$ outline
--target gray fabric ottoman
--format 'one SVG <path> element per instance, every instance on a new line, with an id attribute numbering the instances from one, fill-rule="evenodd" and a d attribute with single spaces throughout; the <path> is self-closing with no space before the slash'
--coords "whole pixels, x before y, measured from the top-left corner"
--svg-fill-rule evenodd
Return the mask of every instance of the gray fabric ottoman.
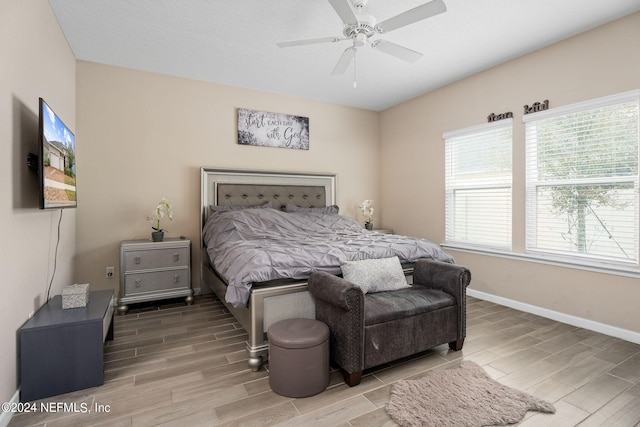
<path id="1" fill-rule="evenodd" d="M 269 348 L 269 382 L 272 390 L 281 395 L 289 397 L 308 397 L 319 393 L 326 389 L 329 382 L 329 328 L 323 323 L 317 320 L 302 318 L 294 318 L 280 321 L 270 326 L 268 330 Z"/>

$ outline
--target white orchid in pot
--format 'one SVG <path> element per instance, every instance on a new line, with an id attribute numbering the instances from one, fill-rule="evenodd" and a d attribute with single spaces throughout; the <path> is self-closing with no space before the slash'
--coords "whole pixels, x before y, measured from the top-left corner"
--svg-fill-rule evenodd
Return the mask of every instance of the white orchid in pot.
<path id="1" fill-rule="evenodd" d="M 365 228 L 368 230 L 372 230 L 374 224 L 372 223 L 374 211 L 373 204 L 373 200 L 364 200 L 361 204 L 357 206 L 361 211 L 365 219 Z"/>
<path id="2" fill-rule="evenodd" d="M 163 197 L 157 206 L 153 211 L 151 215 L 147 216 L 147 220 L 152 224 L 152 229 L 154 230 L 152 233 L 152 240 L 158 242 L 163 241 L 164 233 L 166 230 L 161 227 L 161 220 L 166 217 L 170 220 L 174 219 L 173 218 L 173 213 L 172 208 L 168 200 Z"/>

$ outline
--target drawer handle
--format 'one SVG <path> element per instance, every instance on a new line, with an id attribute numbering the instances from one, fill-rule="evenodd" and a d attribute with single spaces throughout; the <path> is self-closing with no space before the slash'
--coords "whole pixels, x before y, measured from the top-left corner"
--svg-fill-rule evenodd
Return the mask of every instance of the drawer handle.
<path id="1" fill-rule="evenodd" d="M 141 257 L 139 256 L 137 256 L 134 258 L 135 264 L 140 264 L 141 262 Z"/>
<path id="2" fill-rule="evenodd" d="M 179 261 L 179 253 L 174 253 L 174 256 L 173 257 L 175 262 Z"/>
<path id="3" fill-rule="evenodd" d="M 141 279 L 136 279 L 135 281 L 135 285 L 138 289 L 141 285 Z"/>
<path id="4" fill-rule="evenodd" d="M 179 283 L 180 279 L 179 275 L 175 274 L 177 275 L 174 275 L 174 282 L 175 284 Z"/>

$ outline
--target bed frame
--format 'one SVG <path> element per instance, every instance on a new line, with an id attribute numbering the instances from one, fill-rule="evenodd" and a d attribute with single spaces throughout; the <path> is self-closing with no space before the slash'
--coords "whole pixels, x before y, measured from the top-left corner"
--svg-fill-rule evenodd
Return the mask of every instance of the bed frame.
<path id="1" fill-rule="evenodd" d="M 266 334 L 269 326 L 278 321 L 289 318 L 315 318 L 315 304 L 307 288 L 307 282 L 286 280 L 269 282 L 252 287 L 248 304 L 244 307 L 234 307 L 225 301 L 227 284 L 212 268 L 202 240 L 202 230 L 210 212 L 209 205 L 241 205 L 248 206 L 257 205 L 271 201 L 274 208 L 278 209 L 289 203 L 304 207 L 318 207 L 336 204 L 336 174 L 285 173 L 279 172 L 233 170 L 201 168 L 201 236 L 200 240 L 201 254 L 201 285 L 210 288 L 248 333 L 246 348 L 248 355 L 248 364 L 253 371 L 258 371 L 268 355 L 268 345 Z"/>

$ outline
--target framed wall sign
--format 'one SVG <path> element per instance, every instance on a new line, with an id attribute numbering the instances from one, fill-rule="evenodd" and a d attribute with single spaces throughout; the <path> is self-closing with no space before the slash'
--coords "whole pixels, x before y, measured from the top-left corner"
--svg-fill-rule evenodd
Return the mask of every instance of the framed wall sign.
<path id="1" fill-rule="evenodd" d="M 309 118 L 305 117 L 237 108 L 238 144 L 247 145 L 284 148 L 305 150 L 309 150 Z"/>

